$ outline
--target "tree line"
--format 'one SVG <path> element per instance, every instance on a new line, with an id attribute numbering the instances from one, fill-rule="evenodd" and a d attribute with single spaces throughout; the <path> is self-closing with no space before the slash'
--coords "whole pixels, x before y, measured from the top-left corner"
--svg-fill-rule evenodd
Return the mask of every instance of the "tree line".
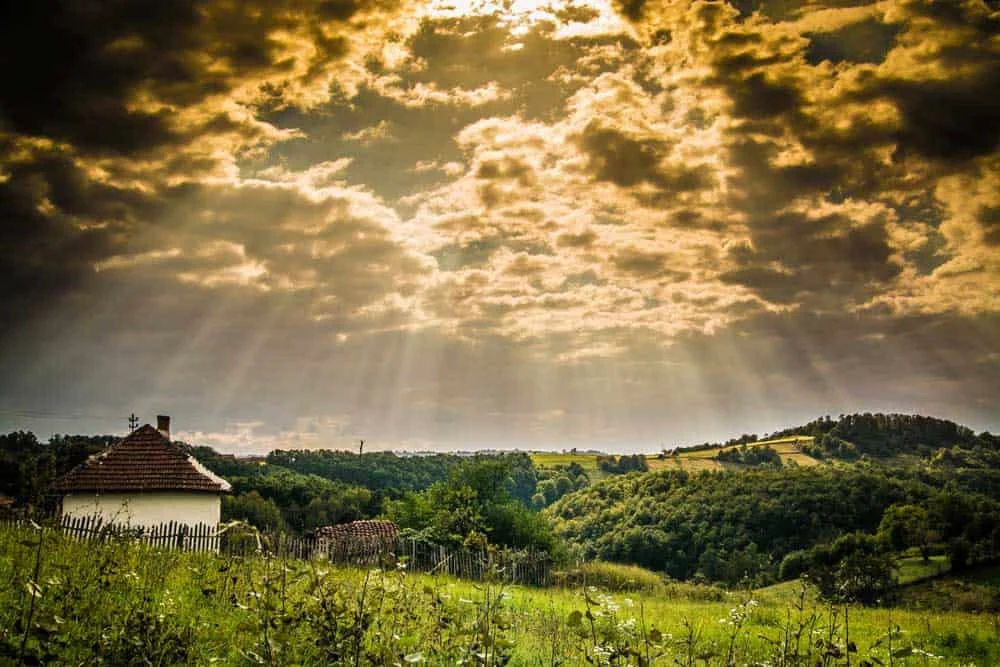
<path id="1" fill-rule="evenodd" d="M 415 536 L 441 544 L 479 548 L 510 547 L 552 551 L 558 546 L 548 522 L 536 510 L 589 482 L 582 469 L 537 472 L 529 455 L 522 453 L 504 453 L 469 456 L 446 454 L 401 457 L 389 452 L 358 454 L 340 451 L 274 451 L 264 457 L 239 458 L 219 453 L 210 448 L 177 442 L 206 466 L 231 483 L 233 492 L 222 497 L 222 521 L 241 519 L 261 529 L 304 534 L 322 526 L 384 516 L 392 519 Z M 51 484 L 76 466 L 121 440 L 116 436 L 55 436 L 43 444 L 30 432 L 17 431 L 0 437 L 0 492 L 21 505 L 55 509 L 59 497 L 51 493 Z"/>
<path id="2" fill-rule="evenodd" d="M 275 451 L 264 457 L 240 458 L 180 443 L 209 468 L 231 481 L 234 492 L 223 497 L 223 520 L 243 519 L 260 528 L 303 534 L 321 526 L 374 517 L 390 518 L 413 537 L 441 544 L 482 549 L 498 547 L 532 548 L 570 556 L 640 565 L 673 577 L 736 584 L 748 577 L 763 584 L 807 574 L 835 594 L 847 581 L 868 582 L 850 594 L 859 599 L 881 595 L 896 554 L 906 549 L 947 554 L 955 569 L 1000 558 L 1000 438 L 941 420 L 917 416 L 863 414 L 820 419 L 776 435 L 812 435 L 824 458 L 849 460 L 811 468 L 779 467 L 780 457 L 766 445 L 750 445 L 757 435 L 741 436 L 732 450 L 720 451 L 718 458 L 753 465 L 746 470 L 692 474 L 682 470 L 647 472 L 645 456 L 601 457 L 600 468 L 618 474 L 594 485 L 578 463 L 538 470 L 527 453 L 410 456 L 334 451 Z M 115 436 L 55 436 L 43 444 L 31 433 L 20 431 L 0 436 L 0 492 L 21 504 L 50 505 L 58 500 L 47 492 L 51 483 L 90 456 L 119 441 Z M 902 467 L 892 457 L 902 453 L 920 455 L 919 464 Z"/>

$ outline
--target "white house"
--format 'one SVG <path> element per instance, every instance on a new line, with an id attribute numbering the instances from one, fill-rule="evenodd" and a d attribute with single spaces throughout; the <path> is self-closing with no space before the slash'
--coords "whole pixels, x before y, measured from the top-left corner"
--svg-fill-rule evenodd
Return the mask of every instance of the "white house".
<path id="1" fill-rule="evenodd" d="M 230 484 L 210 471 L 169 439 L 169 417 L 158 416 L 158 428 L 144 425 L 104 452 L 95 456 L 71 471 L 54 485 L 55 490 L 63 494 L 62 511 L 64 516 L 100 516 L 105 523 L 124 524 L 134 526 L 150 526 L 172 521 L 188 525 L 220 523 L 221 494 L 231 490 Z"/>

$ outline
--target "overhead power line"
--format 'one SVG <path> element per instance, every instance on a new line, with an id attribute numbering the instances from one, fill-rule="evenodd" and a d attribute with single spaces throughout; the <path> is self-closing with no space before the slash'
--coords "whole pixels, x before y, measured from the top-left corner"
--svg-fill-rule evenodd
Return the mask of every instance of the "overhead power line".
<path id="1" fill-rule="evenodd" d="M 40 410 L 30 410 L 8 409 L 0 408 L 0 416 L 8 416 L 28 418 L 67 420 L 94 419 L 111 420 L 116 420 L 121 419 L 121 415 L 112 415 L 106 414 L 55 412 Z"/>

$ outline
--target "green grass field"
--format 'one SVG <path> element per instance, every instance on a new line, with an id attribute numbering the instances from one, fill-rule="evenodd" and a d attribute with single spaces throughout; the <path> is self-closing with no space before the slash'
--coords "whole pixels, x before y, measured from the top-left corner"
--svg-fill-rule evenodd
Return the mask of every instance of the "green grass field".
<path id="1" fill-rule="evenodd" d="M 918 556 L 902 558 L 898 562 L 898 581 L 902 584 L 908 584 L 946 573 L 949 567 L 947 557 L 943 555 L 936 555 L 929 558 L 928 562 L 924 562 L 922 558 Z"/>
<path id="2" fill-rule="evenodd" d="M 406 573 L 405 569 L 364 570 L 307 562 L 156 551 L 127 541 L 101 545 L 78 543 L 47 532 L 40 543 L 36 531 L 0 526 L 0 577 L 11 584 L 0 588 L 0 664 L 80 664 L 299 665 L 322 664 L 375 665 L 407 664 L 452 665 L 744 665 L 755 664 L 842 665 L 848 643 L 857 647 L 851 665 L 867 659 L 895 665 L 987 665 L 1000 663 L 1000 630 L 995 616 L 957 612 L 829 606 L 793 583 L 756 591 L 725 591 L 713 587 L 668 582 L 648 571 L 607 564 L 592 564 L 560 574 L 565 586 L 538 589 Z"/>
<path id="3" fill-rule="evenodd" d="M 561 466 L 567 466 L 572 463 L 578 463 L 593 480 L 606 474 L 597 467 L 596 459 L 598 455 L 591 453 L 574 454 L 569 452 L 535 452 L 530 455 L 534 464 L 537 468 L 552 469 Z"/>
<path id="4" fill-rule="evenodd" d="M 905 584 L 899 591 L 897 597 L 897 604 L 903 607 L 920 610 L 957 610 L 989 616 L 1000 622 L 1000 565 L 980 567 L 958 575 L 935 576 L 937 572 L 928 571 L 926 576 L 912 579 L 908 582 L 903 574 L 905 568 L 901 568 L 900 581 Z M 923 566 L 929 570 L 933 565 L 933 558 L 932 564 Z"/>

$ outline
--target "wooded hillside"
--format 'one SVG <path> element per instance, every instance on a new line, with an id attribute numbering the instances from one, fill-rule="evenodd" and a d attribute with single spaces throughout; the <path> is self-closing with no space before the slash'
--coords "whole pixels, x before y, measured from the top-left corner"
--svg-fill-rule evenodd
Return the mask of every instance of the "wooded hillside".
<path id="1" fill-rule="evenodd" d="M 875 534 L 887 509 L 895 505 L 913 505 L 926 509 L 942 544 L 960 541 L 967 561 L 990 561 L 1000 554 L 1000 504 L 996 493 L 1000 472 L 989 470 L 888 469 L 857 464 L 819 467 L 689 474 L 683 471 L 662 471 L 609 479 L 565 497 L 545 511 L 555 523 L 555 531 L 584 557 L 638 564 L 682 580 L 697 577 L 735 583 L 748 576 L 767 583 L 780 579 L 782 561 L 794 552 L 810 549 L 852 532 Z"/>

